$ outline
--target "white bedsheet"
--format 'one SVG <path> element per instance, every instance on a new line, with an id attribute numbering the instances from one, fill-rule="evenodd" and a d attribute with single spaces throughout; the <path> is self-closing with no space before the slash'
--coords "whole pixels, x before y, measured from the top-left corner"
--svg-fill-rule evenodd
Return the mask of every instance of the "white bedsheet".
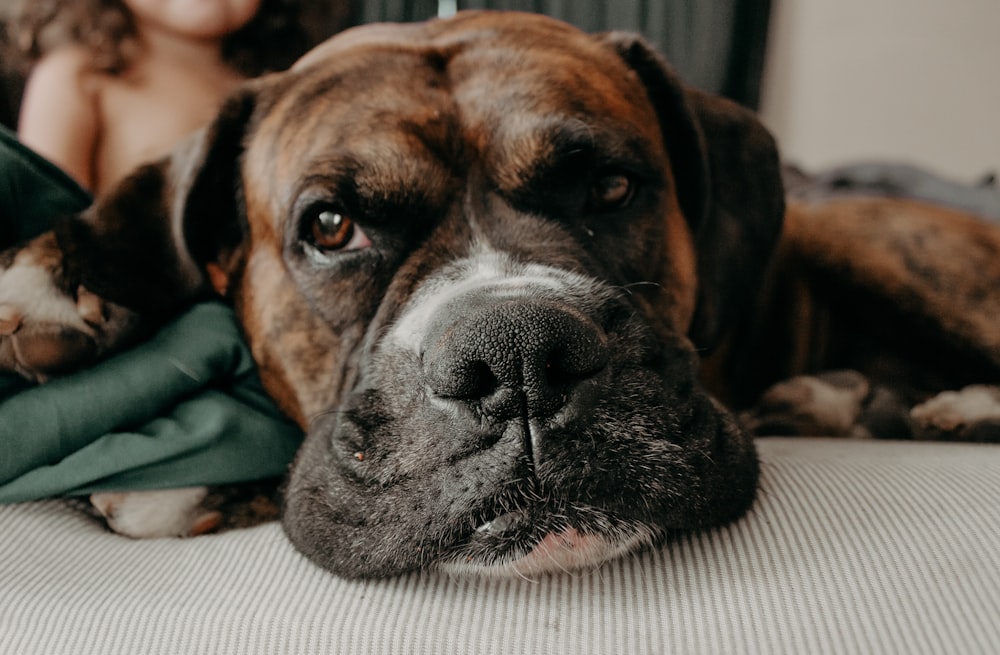
<path id="1" fill-rule="evenodd" d="M 109 533 L 77 508 L 59 501 L 0 506 L 0 655 L 119 653 L 136 654 L 515 653 L 1000 653 L 1000 446 L 764 438 L 759 442 L 763 465 L 763 487 L 752 514 L 732 526 L 585 572 L 534 580 L 493 581 L 420 574 L 383 581 L 353 582 L 339 579 L 311 565 L 291 548 L 277 524 L 196 539 L 133 541 Z"/>

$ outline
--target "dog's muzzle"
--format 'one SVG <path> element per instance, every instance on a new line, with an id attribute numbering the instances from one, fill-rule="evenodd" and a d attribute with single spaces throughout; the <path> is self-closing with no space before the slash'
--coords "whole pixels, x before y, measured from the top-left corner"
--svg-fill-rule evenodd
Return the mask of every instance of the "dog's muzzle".
<path id="1" fill-rule="evenodd" d="M 661 540 L 672 529 L 690 528 L 715 518 L 711 508 L 737 506 L 714 494 L 730 494 L 716 479 L 731 463 L 740 466 L 739 479 L 753 485 L 756 468 L 735 426 L 697 386 L 691 345 L 681 336 L 658 338 L 625 293 L 608 284 L 571 271 L 491 253 L 460 260 L 421 281 L 386 324 L 370 326 L 370 345 L 353 390 L 342 406 L 317 418 L 294 467 L 286 504 L 285 528 L 295 544 L 315 561 L 345 576 L 385 576 L 434 565 L 456 572 L 528 575 L 591 566 Z"/>

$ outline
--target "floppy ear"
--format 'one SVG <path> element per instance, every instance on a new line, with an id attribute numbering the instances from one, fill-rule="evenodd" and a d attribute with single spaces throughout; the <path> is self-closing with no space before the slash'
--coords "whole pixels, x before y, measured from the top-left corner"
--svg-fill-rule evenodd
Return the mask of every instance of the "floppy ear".
<path id="1" fill-rule="evenodd" d="M 600 35 L 639 76 L 656 111 L 671 164 L 680 206 L 694 234 L 699 281 L 698 302 L 689 335 L 697 347 L 708 350 L 718 343 L 735 318 L 746 311 L 755 298 L 767 264 L 778 239 L 784 215 L 784 198 L 778 153 L 773 138 L 753 113 L 730 101 L 687 87 L 681 82 L 664 58 L 637 34 L 612 32 Z"/>
<path id="2" fill-rule="evenodd" d="M 239 168 L 244 132 L 253 110 L 254 94 L 246 89 L 229 98 L 214 123 L 183 141 L 164 160 L 141 166 L 79 216 L 60 222 L 55 229 L 68 279 L 83 285 L 97 295 L 135 311 L 147 319 L 157 323 L 202 296 L 210 296 L 212 289 L 204 269 L 210 261 L 235 267 L 246 228 L 239 201 L 241 196 Z"/>
<path id="3" fill-rule="evenodd" d="M 257 94 L 249 85 L 229 98 L 197 147 L 197 154 L 187 159 L 193 163 L 191 172 L 183 176 L 184 182 L 179 189 L 183 197 L 182 208 L 178 218 L 182 224 L 184 239 L 192 260 L 202 271 L 208 263 L 215 265 L 230 277 L 241 264 L 249 231 L 244 210 L 242 177 L 240 171 L 245 139 L 257 102 Z"/>

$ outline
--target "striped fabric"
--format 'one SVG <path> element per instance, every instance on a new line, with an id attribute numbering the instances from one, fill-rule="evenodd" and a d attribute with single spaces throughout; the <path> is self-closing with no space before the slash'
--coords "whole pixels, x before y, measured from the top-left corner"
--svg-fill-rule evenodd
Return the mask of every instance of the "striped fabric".
<path id="1" fill-rule="evenodd" d="M 318 570 L 291 549 L 277 525 L 192 540 L 132 541 L 106 533 L 78 508 L 57 501 L 0 507 L 0 653 L 24 655 L 111 653 L 141 654 L 478 653 L 940 653 L 1000 653 L 1000 446 L 764 439 L 760 443 L 764 471 L 761 497 L 750 517 L 732 526 L 588 572 L 530 581 L 463 579 L 427 574 L 373 582 L 347 582 Z"/>

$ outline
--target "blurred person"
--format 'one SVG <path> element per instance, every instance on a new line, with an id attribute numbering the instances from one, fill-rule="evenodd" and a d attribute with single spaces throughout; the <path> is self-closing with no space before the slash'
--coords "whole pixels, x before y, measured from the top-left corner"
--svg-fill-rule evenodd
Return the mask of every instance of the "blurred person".
<path id="1" fill-rule="evenodd" d="M 247 77 L 287 67 L 311 45 L 300 20 L 297 0 L 25 0 L 14 15 L 10 26 L 17 50 L 32 64 L 20 109 L 18 135 L 22 142 L 59 166 L 82 186 L 96 195 L 110 188 L 136 166 L 166 154 L 177 141 L 210 121 L 229 92 Z"/>

